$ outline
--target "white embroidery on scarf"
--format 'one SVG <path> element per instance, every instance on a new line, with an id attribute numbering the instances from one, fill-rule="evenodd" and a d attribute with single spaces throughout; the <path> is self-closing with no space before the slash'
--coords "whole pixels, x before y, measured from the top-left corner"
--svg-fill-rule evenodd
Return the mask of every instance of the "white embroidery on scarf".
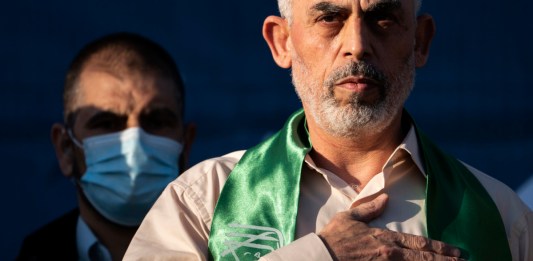
<path id="1" fill-rule="evenodd" d="M 284 239 L 282 234 L 279 230 L 274 228 L 261 226 L 247 225 L 233 223 L 229 225 L 231 232 L 224 233 L 228 239 L 224 241 L 224 245 L 228 248 L 220 254 L 223 257 L 231 253 L 234 258 L 238 261 L 240 260 L 239 256 L 247 256 L 252 255 L 258 259 L 261 257 L 261 252 L 265 252 L 265 250 L 269 252 L 279 248 L 284 245 Z M 252 249 L 252 252 L 245 252 L 240 255 L 236 251 L 241 248 L 248 248 Z M 247 230 L 248 233 L 239 233 L 238 230 Z"/>

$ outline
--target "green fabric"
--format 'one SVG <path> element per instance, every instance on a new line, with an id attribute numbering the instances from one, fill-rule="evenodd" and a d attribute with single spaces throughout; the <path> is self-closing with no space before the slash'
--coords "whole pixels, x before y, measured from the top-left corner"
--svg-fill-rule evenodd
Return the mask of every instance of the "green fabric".
<path id="1" fill-rule="evenodd" d="M 430 238 L 449 243 L 464 250 L 463 256 L 469 260 L 512 260 L 504 225 L 498 210 L 490 196 L 474 175 L 461 163 L 440 150 L 422 133 L 417 129 L 418 139 L 425 165 L 427 175 L 426 198 L 426 214 L 428 234 Z"/>
<path id="2" fill-rule="evenodd" d="M 305 156 L 312 149 L 306 128 L 303 110 L 299 110 L 291 116 L 282 130 L 269 139 L 246 152 L 234 168 L 225 184 L 215 209 L 209 240 L 209 251 L 210 259 L 219 260 L 256 260 L 274 250 L 288 244 L 294 240 L 300 189 L 300 181 L 301 171 Z M 506 237 L 506 233 L 497 208 L 488 194 L 476 178 L 459 162 L 443 153 L 416 128 L 426 168 L 427 177 L 426 207 L 429 238 L 440 240 L 462 248 L 469 260 L 512 260 Z"/>

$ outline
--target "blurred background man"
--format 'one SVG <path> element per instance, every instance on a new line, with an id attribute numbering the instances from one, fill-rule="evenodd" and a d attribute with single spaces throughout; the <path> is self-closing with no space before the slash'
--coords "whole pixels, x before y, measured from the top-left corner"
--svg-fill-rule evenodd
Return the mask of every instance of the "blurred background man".
<path id="1" fill-rule="evenodd" d="M 121 260 L 130 241 L 142 219 L 165 186 L 186 168 L 189 154 L 195 131 L 194 125 L 184 123 L 184 89 L 182 79 L 172 58 L 161 46 L 142 36 L 129 33 L 117 33 L 102 37 L 84 47 L 73 61 L 67 73 L 64 89 L 64 124 L 57 123 L 52 126 L 51 137 L 62 174 L 76 184 L 78 207 L 30 235 L 24 241 L 18 259 L 25 260 Z"/>

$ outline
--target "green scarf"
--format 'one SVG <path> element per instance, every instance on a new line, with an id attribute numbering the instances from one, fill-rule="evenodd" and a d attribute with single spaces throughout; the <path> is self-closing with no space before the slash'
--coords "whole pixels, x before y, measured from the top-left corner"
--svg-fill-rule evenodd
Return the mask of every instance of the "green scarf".
<path id="1" fill-rule="evenodd" d="M 312 146 L 306 129 L 304 111 L 300 110 L 292 115 L 282 130 L 266 141 L 248 150 L 234 168 L 225 184 L 215 209 L 209 240 L 210 259 L 220 260 L 256 260 L 274 250 L 288 244 L 294 240 L 300 189 L 300 179 L 303 161 Z M 442 152 L 424 135 L 416 128 L 419 145 L 421 149 L 427 173 L 426 202 L 427 227 L 429 238 L 443 241 L 463 249 L 463 256 L 471 260 L 512 260 L 503 223 L 496 206 L 476 177 L 458 161 Z"/>

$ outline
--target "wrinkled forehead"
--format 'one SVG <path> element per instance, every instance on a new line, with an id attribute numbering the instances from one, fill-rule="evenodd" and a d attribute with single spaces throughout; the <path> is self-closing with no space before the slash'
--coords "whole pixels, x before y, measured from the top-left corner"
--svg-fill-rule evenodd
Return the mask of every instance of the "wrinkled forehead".
<path id="1" fill-rule="evenodd" d="M 131 68 L 125 65 L 111 64 L 105 61 L 100 60 L 96 60 L 86 65 L 80 76 L 79 87 L 82 90 L 87 88 L 98 89 L 102 88 L 102 86 L 86 86 L 89 79 L 94 83 L 96 78 L 103 79 L 100 83 L 100 85 L 107 84 L 109 88 L 119 89 L 119 86 L 128 86 L 127 91 L 147 92 L 151 93 L 160 94 L 164 96 L 174 97 L 178 95 L 175 83 L 169 76 L 163 75 L 159 72 L 148 68 L 143 69 L 137 68 Z"/>
<path id="2" fill-rule="evenodd" d="M 151 68 L 145 65 L 141 59 L 137 56 L 132 55 L 126 56 L 128 55 L 114 54 L 109 51 L 111 50 L 105 50 L 92 55 L 91 57 L 85 64 L 83 71 L 90 70 L 99 70 L 107 72 L 121 78 L 128 77 L 135 75 L 140 76 L 148 76 L 150 77 L 155 76 L 156 72 Z"/>
<path id="3" fill-rule="evenodd" d="M 118 56 L 111 59 L 105 56 L 102 56 L 97 54 L 87 61 L 81 72 L 80 76 L 86 74 L 89 72 L 98 72 L 107 74 L 119 81 L 124 82 L 130 82 L 134 83 L 133 86 L 139 89 L 148 89 L 158 87 L 162 82 L 165 85 L 171 85 L 177 89 L 178 87 L 171 77 L 171 76 L 155 68 L 146 65 L 134 59 Z M 170 90 L 172 92 L 168 95 L 178 95 L 177 90 Z M 169 90 L 164 91 L 169 92 Z"/>
<path id="4" fill-rule="evenodd" d="M 288 1 L 292 1 L 294 11 L 301 10 L 310 10 L 318 6 L 327 4 L 331 4 L 346 7 L 358 8 L 363 11 L 375 6 L 384 5 L 391 5 L 399 6 L 406 11 L 411 10 L 416 11 L 417 7 L 416 3 L 421 0 L 285 0 Z"/>

